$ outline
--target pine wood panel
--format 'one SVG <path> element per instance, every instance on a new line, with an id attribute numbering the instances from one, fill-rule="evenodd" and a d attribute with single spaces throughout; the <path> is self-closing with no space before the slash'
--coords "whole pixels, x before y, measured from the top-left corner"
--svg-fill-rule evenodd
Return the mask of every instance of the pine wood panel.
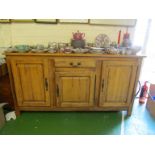
<path id="1" fill-rule="evenodd" d="M 106 93 L 106 97 L 105 101 L 114 102 L 126 102 L 127 98 L 129 83 L 130 82 L 126 82 L 130 80 L 131 70 L 131 68 L 129 67 L 119 66 L 121 67 L 109 67 L 108 73 L 107 77 L 108 77 L 107 81 L 107 85 L 108 85 Z"/>
<path id="2" fill-rule="evenodd" d="M 137 67 L 136 73 L 136 77 L 134 81 L 134 86 L 133 90 L 130 91 L 132 92 L 131 97 L 132 99 L 130 104 L 129 104 L 127 113 L 129 117 L 131 115 L 133 104 L 134 102 L 137 89 L 137 85 L 139 80 L 140 73 L 142 65 L 141 65 L 143 61 L 143 59 L 138 59 L 137 62 L 138 66 Z M 132 79 L 135 77 L 131 77 Z"/>
<path id="3" fill-rule="evenodd" d="M 19 106 L 50 106 L 49 93 L 49 86 L 46 86 L 48 81 L 48 73 L 47 69 L 48 67 L 48 63 L 45 61 L 37 60 L 33 60 L 33 62 L 26 60 L 19 60 L 21 61 L 12 60 L 11 63 L 13 71 L 13 74 L 17 99 Z"/>
<path id="4" fill-rule="evenodd" d="M 22 89 L 28 91 L 23 91 L 23 98 L 25 101 L 29 101 L 33 100 L 40 101 L 44 99 L 45 98 L 44 89 L 44 85 L 43 80 L 44 82 L 43 75 L 43 68 L 42 64 L 18 64 L 17 67 L 19 72 L 21 84 Z"/>
<path id="5" fill-rule="evenodd" d="M 63 77 L 61 78 L 62 88 L 62 100 L 65 102 L 86 102 L 84 101 L 88 102 L 89 96 L 88 98 L 89 94 L 89 91 L 87 90 L 91 89 L 89 87 L 90 80 L 89 77 Z"/>
<path id="6" fill-rule="evenodd" d="M 94 95 L 95 73 L 93 72 L 77 72 L 79 73 L 71 72 L 56 72 L 57 89 L 59 89 L 58 96 L 58 102 L 59 106 L 66 107 L 77 107 L 88 106 L 92 106 L 94 101 Z"/>
<path id="7" fill-rule="evenodd" d="M 81 67 L 79 68 L 84 67 L 96 67 L 96 61 L 94 60 L 78 59 L 76 58 L 77 59 L 73 58 L 75 59 L 55 59 L 55 66 L 58 67 Z"/>
<path id="8" fill-rule="evenodd" d="M 131 97 L 134 86 L 134 83 L 136 75 L 136 71 L 137 67 L 135 62 L 131 62 L 121 61 L 122 62 L 116 61 L 105 61 L 107 62 L 103 62 L 102 71 L 102 83 L 100 101 L 100 105 L 103 106 L 111 106 L 115 107 L 120 106 L 124 106 L 124 105 L 128 106 L 131 101 Z"/>

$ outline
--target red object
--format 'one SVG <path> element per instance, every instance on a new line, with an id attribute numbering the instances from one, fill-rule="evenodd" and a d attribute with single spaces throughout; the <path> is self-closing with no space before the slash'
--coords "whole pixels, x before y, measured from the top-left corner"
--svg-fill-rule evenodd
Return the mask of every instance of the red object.
<path id="1" fill-rule="evenodd" d="M 118 47 L 120 44 L 121 33 L 121 29 L 118 34 Z"/>
<path id="2" fill-rule="evenodd" d="M 73 33 L 73 39 L 76 40 L 83 40 L 85 36 L 85 33 L 80 33 L 79 30 L 75 33 Z"/>
<path id="3" fill-rule="evenodd" d="M 125 33 L 123 36 L 123 41 L 125 39 L 129 39 L 130 38 L 130 34 L 129 33 Z"/>
<path id="4" fill-rule="evenodd" d="M 130 38 L 130 34 L 128 33 L 128 29 L 127 27 L 126 32 L 123 36 L 123 41 L 125 39 L 129 39 Z"/>
<path id="5" fill-rule="evenodd" d="M 148 88 L 147 83 L 149 82 L 145 81 L 144 85 L 143 85 L 141 90 L 139 99 L 139 103 L 145 103 L 148 93 Z"/>

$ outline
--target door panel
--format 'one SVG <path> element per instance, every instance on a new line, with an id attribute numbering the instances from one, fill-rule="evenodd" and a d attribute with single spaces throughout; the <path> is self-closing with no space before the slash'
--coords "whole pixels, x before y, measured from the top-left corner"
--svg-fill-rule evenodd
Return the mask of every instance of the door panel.
<path id="1" fill-rule="evenodd" d="M 129 85 L 130 78 L 131 72 L 131 67 L 127 67 L 121 66 L 120 67 L 116 66 L 117 67 L 110 67 L 108 68 L 107 83 L 106 97 L 105 101 L 114 102 L 125 102 L 127 101 L 127 97 Z"/>
<path id="2" fill-rule="evenodd" d="M 89 86 L 90 82 L 90 78 L 88 77 L 63 77 L 61 78 L 62 88 L 62 100 L 65 102 L 89 102 L 89 90 L 88 92 L 90 85 Z"/>
<path id="3" fill-rule="evenodd" d="M 64 107 L 79 107 L 88 106 L 92 106 L 94 101 L 94 90 L 95 74 L 92 72 L 81 72 L 76 73 L 70 72 L 63 73 L 65 72 L 56 72 L 57 88 L 58 90 L 59 88 L 59 95 L 57 99 L 59 106 Z"/>
<path id="4" fill-rule="evenodd" d="M 102 83 L 100 99 L 100 105 L 102 106 L 113 107 L 124 106 L 128 106 L 128 105 L 131 101 L 132 90 L 133 90 L 135 78 L 136 76 L 136 70 L 137 66 L 132 62 L 128 62 L 122 61 L 124 62 L 112 61 L 105 61 L 107 62 L 103 62 L 102 73 Z"/>
<path id="5" fill-rule="evenodd" d="M 38 60 L 28 61 L 24 61 L 12 60 L 11 65 L 12 65 L 13 73 L 14 80 L 16 93 L 18 104 L 20 106 L 50 106 L 49 92 L 48 79 L 48 63 L 45 61 L 41 60 L 37 61 Z"/>
<path id="6" fill-rule="evenodd" d="M 43 66 L 40 64 L 22 64 L 18 64 L 17 66 L 19 74 L 20 81 L 22 90 L 27 90 L 22 92 L 23 93 L 23 97 L 24 101 L 30 101 L 34 100 L 39 101 L 43 101 L 45 97 L 44 89 L 44 85 L 43 80 L 44 82 L 43 73 Z"/>

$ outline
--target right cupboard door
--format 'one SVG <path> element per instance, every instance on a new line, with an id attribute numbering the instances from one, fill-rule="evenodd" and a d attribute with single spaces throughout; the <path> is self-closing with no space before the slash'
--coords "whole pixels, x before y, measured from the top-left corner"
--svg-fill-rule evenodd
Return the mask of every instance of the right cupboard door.
<path id="1" fill-rule="evenodd" d="M 131 102 L 132 102 L 132 98 L 135 82 L 137 67 L 137 65 L 135 61 L 104 61 L 102 65 L 102 71 L 100 95 L 100 106 L 110 108 L 112 108 L 117 107 L 115 108 L 124 107 L 128 107 Z"/>

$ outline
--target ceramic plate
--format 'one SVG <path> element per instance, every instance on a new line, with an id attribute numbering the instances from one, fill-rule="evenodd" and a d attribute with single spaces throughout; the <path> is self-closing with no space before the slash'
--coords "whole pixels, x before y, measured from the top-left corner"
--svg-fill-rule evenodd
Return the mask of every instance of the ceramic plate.
<path id="1" fill-rule="evenodd" d="M 100 48 L 105 47 L 109 47 L 110 45 L 110 41 L 109 37 L 105 34 L 99 34 L 95 39 L 95 43 L 96 47 Z"/>

